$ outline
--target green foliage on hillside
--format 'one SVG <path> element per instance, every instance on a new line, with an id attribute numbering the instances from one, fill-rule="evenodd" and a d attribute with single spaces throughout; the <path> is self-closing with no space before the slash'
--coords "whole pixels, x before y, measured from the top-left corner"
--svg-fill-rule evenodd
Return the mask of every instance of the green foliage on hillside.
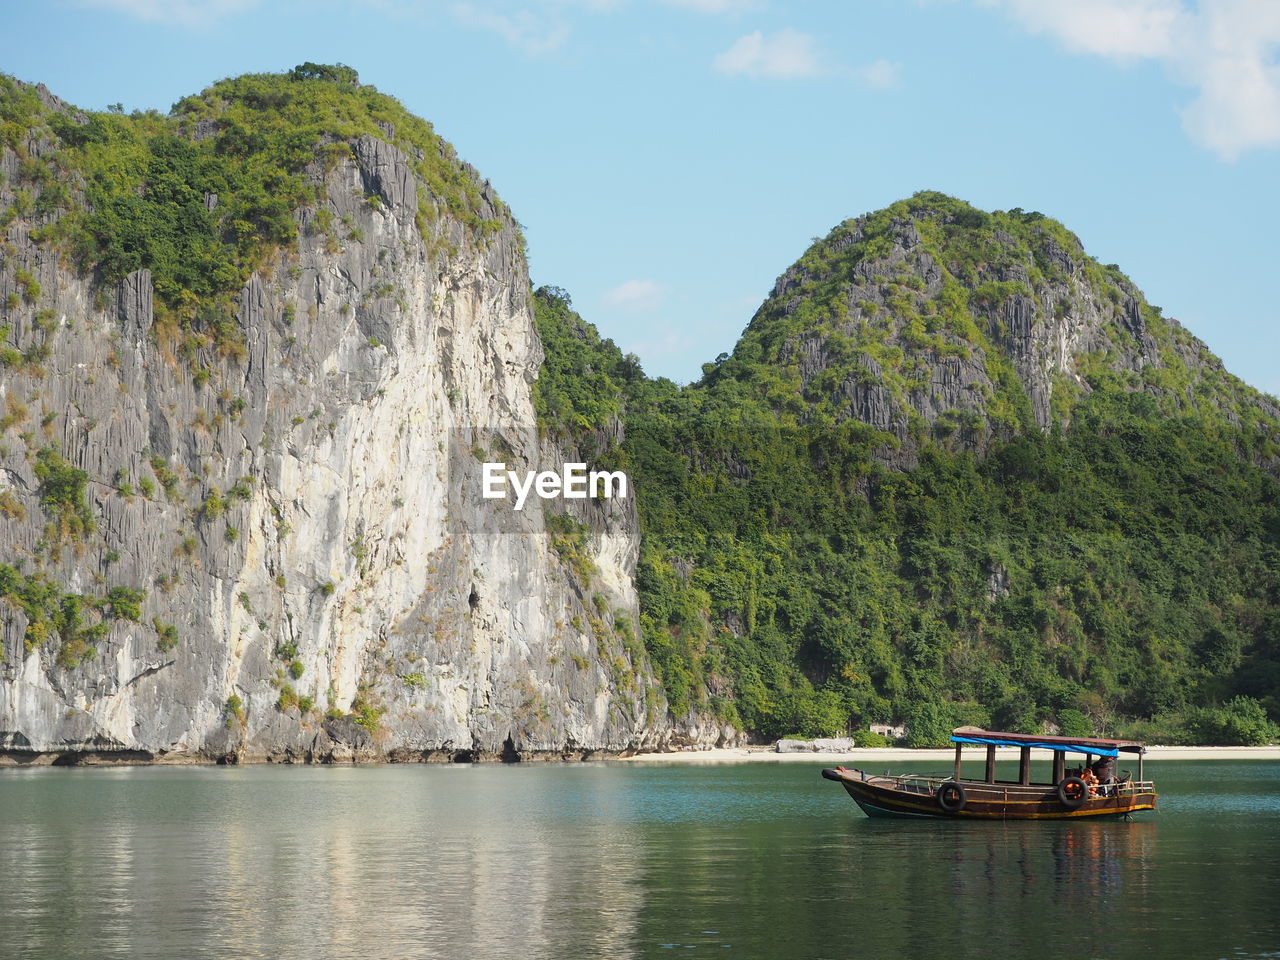
<path id="1" fill-rule="evenodd" d="M 1213 425 L 1276 426 L 1259 413 L 1257 392 L 1215 365 L 1192 373 L 1185 357 L 1202 349 L 1185 329 L 1164 319 L 1117 266 L 1102 266 L 1086 255 L 1078 238 L 1060 223 L 1037 212 L 1019 210 L 984 212 L 945 194 L 926 190 L 877 212 L 843 222 L 812 245 L 785 276 L 783 290 L 762 305 L 730 355 L 704 367 L 703 387 L 736 404 L 762 401 L 783 421 L 831 425 L 848 416 L 847 399 L 838 388 L 847 381 L 882 383 L 911 424 L 913 440 L 924 440 L 929 427 L 911 410 L 910 395 L 925 390 L 934 364 L 946 356 L 978 360 L 989 382 L 973 398 L 979 417 L 957 416 L 939 432 L 983 440 L 990 436 L 1005 439 L 1035 426 L 1030 403 L 1008 354 L 1004 306 L 1015 297 L 1046 316 L 1061 316 L 1096 305 L 1110 320 L 1108 345 L 1081 374 L 1093 385 L 1150 392 L 1167 416 L 1194 415 Z M 1142 333 L 1155 342 L 1159 362 L 1146 364 L 1141 375 L 1115 369 L 1122 352 L 1138 347 L 1127 312 L 1136 311 Z M 802 378 L 803 347 L 821 346 L 822 374 L 807 382 Z M 1071 410 L 1070 385 L 1055 398 L 1055 414 L 1065 423 Z M 1274 437 L 1262 441 L 1279 453 Z"/>
<path id="2" fill-rule="evenodd" d="M 368 134 L 399 146 L 430 190 L 419 191 L 418 228 L 428 237 L 439 212 L 448 211 L 481 237 L 501 228 L 502 220 L 484 216 L 479 181 L 425 122 L 371 86 L 360 85 L 351 67 L 306 63 L 287 74 L 253 74 L 225 80 L 178 102 L 169 114 L 49 110 L 31 88 L 0 75 L 0 139 L 20 157 L 19 205 L 5 214 L 31 217 L 37 227 L 32 237 L 70 252 L 80 266 L 108 285 L 141 268 L 149 268 L 162 311 L 186 329 L 235 353 L 240 334 L 234 322 L 232 297 L 275 250 L 297 242 L 299 208 L 324 208 L 323 186 L 315 173 L 350 155 L 353 141 Z M 40 151 L 28 149 L 36 141 L 45 141 Z"/>
<path id="3" fill-rule="evenodd" d="M 1031 731 L 1083 711 L 1098 730 L 1124 718 L 1180 713 L 1243 693 L 1263 697 L 1274 712 L 1280 681 L 1277 539 L 1280 523 L 1275 479 L 1238 460 L 1235 437 L 1157 416 L 1143 395 L 1094 396 L 1081 407 L 1078 427 L 1067 434 L 1019 436 L 981 462 L 932 450 L 914 471 L 896 474 L 872 466 L 867 437 L 827 437 L 822 430 L 731 430 L 713 421 L 641 413 L 629 419 L 627 441 L 645 536 L 639 575 L 645 636 L 678 710 L 714 675 L 733 677 L 733 701 L 709 704 L 766 736 L 832 734 L 856 720 L 911 719 L 922 702 L 946 711 L 940 730 L 962 722 Z M 668 455 L 654 463 L 652 452 L 689 451 L 675 470 Z M 867 477 L 869 498 L 857 493 L 857 477 Z"/>
<path id="4" fill-rule="evenodd" d="M 560 288 L 543 287 L 535 292 L 535 321 L 545 352 L 542 368 L 533 390 L 535 410 L 542 426 L 558 436 L 569 437 L 602 429 L 622 413 L 622 393 L 631 384 L 645 379 L 635 356 L 624 357 L 611 340 L 602 340 L 595 328 L 583 321 L 573 310 L 569 295 Z"/>
<path id="5" fill-rule="evenodd" d="M 1276 428 L 1250 389 L 1209 365 L 1195 374 L 1171 351 L 1167 367 L 1191 387 L 1134 383 L 1104 356 L 1088 372 L 1092 393 L 1078 390 L 1063 401 L 1070 429 L 1037 430 L 1021 384 L 996 343 L 978 328 L 991 319 L 973 306 L 1025 294 L 1023 286 L 979 279 L 979 264 L 1019 256 L 1047 276 L 1066 249 L 1092 282 L 1140 297 L 1118 270 L 1093 264 L 1063 227 L 1034 213 L 986 214 L 939 195 L 923 195 L 867 219 L 861 242 L 841 243 L 841 227 L 800 261 L 801 284 L 763 306 L 732 354 L 706 366 L 703 381 L 688 387 L 615 373 L 625 358 L 577 316 L 562 293 L 540 290 L 534 306 L 547 357 L 538 387 L 544 427 L 569 435 L 621 416 L 626 440 L 605 455 L 633 475 L 643 535 L 637 578 L 643 639 L 676 714 L 706 709 L 763 737 L 832 735 L 877 721 L 906 720 L 913 745 L 936 744 L 961 723 L 1038 733 L 1049 723 L 1078 735 L 1130 730 L 1177 742 L 1255 742 L 1275 736 L 1280 707 L 1280 485 L 1260 465 Z M 806 390 L 787 344 L 822 330 L 841 378 L 876 343 L 875 321 L 895 332 L 877 356 L 888 382 L 955 343 L 984 352 L 998 390 L 980 408 L 997 424 L 981 458 L 953 452 L 937 433 L 920 430 L 916 469 L 892 472 L 876 457 L 898 442 L 832 407 L 829 391 Z M 839 330 L 851 267 L 888 249 L 882 240 L 910 216 L 945 269 L 935 315 L 922 308 L 913 274 L 891 282 L 906 295 L 852 333 Z M 1187 335 L 1141 303 L 1152 336 L 1173 351 Z M 944 318 L 920 343 L 897 346 L 913 314 Z M 849 336 L 848 367 L 830 342 Z"/>

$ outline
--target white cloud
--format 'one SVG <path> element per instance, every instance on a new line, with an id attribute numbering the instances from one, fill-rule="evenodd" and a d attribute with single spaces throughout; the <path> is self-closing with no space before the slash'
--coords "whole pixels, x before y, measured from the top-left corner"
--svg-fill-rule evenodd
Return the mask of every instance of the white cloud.
<path id="1" fill-rule="evenodd" d="M 758 10 L 764 6 L 763 0 L 663 0 L 667 5 L 689 9 L 702 13 L 711 14 L 738 14 Z"/>
<path id="2" fill-rule="evenodd" d="M 901 75 L 901 64 L 881 59 L 854 70 L 855 77 L 868 86 L 881 89 L 885 89 L 897 86 Z"/>
<path id="3" fill-rule="evenodd" d="M 660 305 L 668 292 L 666 287 L 649 280 L 630 280 L 604 292 L 602 299 L 606 305 L 631 312 L 640 313 L 653 311 Z"/>
<path id="4" fill-rule="evenodd" d="M 1174 36 L 1182 10 L 1180 0 L 1005 0 L 1004 5 L 1033 32 L 1048 32 L 1058 37 L 1068 49 L 1120 58 L 1141 58 L 1167 56 L 1173 51 Z"/>
<path id="5" fill-rule="evenodd" d="M 191 27 L 200 27 L 242 12 L 258 5 L 259 0 L 81 0 L 83 5 L 117 11 L 145 21 L 168 23 Z"/>
<path id="6" fill-rule="evenodd" d="M 768 36 L 759 31 L 742 36 L 729 49 L 715 57 L 714 66 L 720 73 L 779 79 L 795 79 L 825 76 L 850 78 L 867 86 L 882 89 L 897 86 L 902 65 L 882 59 L 859 67 L 849 67 L 830 60 L 818 46 L 813 36 L 787 28 Z"/>
<path id="7" fill-rule="evenodd" d="M 555 21 L 548 22 L 542 14 L 531 9 L 516 9 L 503 13 L 472 3 L 458 3 L 453 8 L 453 16 L 460 24 L 489 31 L 498 35 L 513 47 L 531 55 L 539 55 L 549 53 L 562 46 L 569 34 L 569 29 L 563 22 Z"/>
<path id="8" fill-rule="evenodd" d="M 798 78 L 815 76 L 824 72 L 814 38 L 810 35 L 787 28 L 768 36 L 757 31 L 739 38 L 730 48 L 716 57 L 714 63 L 717 70 L 728 75 L 741 74 L 774 78 Z"/>
<path id="9" fill-rule="evenodd" d="M 567 7 L 580 6 L 594 13 L 607 13 L 621 8 L 626 0 L 551 0 L 554 6 Z"/>
<path id="10" fill-rule="evenodd" d="M 1056 36 L 1069 50 L 1108 57 L 1121 61 L 1155 60 L 1165 65 L 1177 82 L 1195 88 L 1198 94 L 1182 109 L 1183 127 L 1192 139 L 1230 161 L 1250 149 L 1280 144 L 1280 4 L 1272 0 L 1202 0 L 1194 7 L 1181 0 L 979 0 L 986 5 L 1000 5 L 1033 32 Z"/>

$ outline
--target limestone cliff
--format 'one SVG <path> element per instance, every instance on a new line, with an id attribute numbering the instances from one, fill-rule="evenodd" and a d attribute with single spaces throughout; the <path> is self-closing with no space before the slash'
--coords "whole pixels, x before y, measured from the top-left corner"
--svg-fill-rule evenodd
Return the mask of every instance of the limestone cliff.
<path id="1" fill-rule="evenodd" d="M 72 215 L 85 184 L 68 171 L 56 202 L 43 204 L 71 135 L 54 136 L 58 124 L 89 122 L 40 89 L 44 121 L 0 147 L 0 210 L 6 211 L 0 286 L 6 350 L 0 385 L 4 432 L 0 454 L 0 561 L 7 565 L 0 667 L 0 747 L 12 758 L 97 755 L 133 758 L 432 759 L 577 755 L 657 745 L 668 731 L 666 701 L 627 625 L 636 622 L 634 501 L 589 502 L 548 532 L 543 504 L 534 497 L 522 512 L 480 497 L 479 462 L 491 456 L 521 467 L 556 465 L 563 452 L 540 439 L 529 393 L 541 361 L 521 235 L 490 186 L 441 147 L 449 177 L 473 198 L 466 216 L 449 204 L 383 118 L 379 135 L 326 136 L 302 171 L 310 201 L 294 209 L 295 240 L 270 247 L 237 293 L 221 338 L 187 336 L 143 267 L 114 282 L 74 266 L 52 227 Z M 202 119 L 184 128 L 188 140 L 225 135 L 227 123 Z M 206 189 L 206 210 L 228 200 Z"/>
<path id="2" fill-rule="evenodd" d="M 709 384 L 728 378 L 750 380 L 761 362 L 780 372 L 808 409 L 810 420 L 858 420 L 885 434 L 877 459 L 892 468 L 911 469 L 924 443 L 941 443 L 950 451 L 983 453 L 992 443 L 1026 431 L 1069 426 L 1075 404 L 1101 386 L 1149 393 L 1168 416 L 1198 415 L 1229 426 L 1254 425 L 1271 435 L 1280 416 L 1280 406 L 1225 372 L 1221 361 L 1176 321 L 1164 316 L 1115 265 L 1102 266 L 1086 254 L 1078 238 L 1053 219 L 1019 210 L 987 213 L 939 193 L 922 192 L 887 209 L 842 222 L 780 276 L 727 363 L 707 367 Z"/>

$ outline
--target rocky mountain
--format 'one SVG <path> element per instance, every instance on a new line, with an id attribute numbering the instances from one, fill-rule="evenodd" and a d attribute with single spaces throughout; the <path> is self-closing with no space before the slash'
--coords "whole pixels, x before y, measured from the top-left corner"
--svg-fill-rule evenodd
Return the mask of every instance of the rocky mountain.
<path id="1" fill-rule="evenodd" d="M 843 222 L 782 275 L 732 351 L 705 365 L 701 381 L 683 388 L 637 376 L 634 361 L 584 330 L 562 291 L 540 290 L 537 316 L 548 359 L 537 387 L 554 421 L 588 424 L 621 408 L 626 435 L 612 455 L 636 477 L 643 537 L 637 574 L 643 634 L 674 711 L 709 711 L 760 736 L 827 736 L 905 720 L 915 744 L 939 743 L 951 726 L 967 723 L 1025 730 L 1116 731 L 1170 741 L 1238 742 L 1273 736 L 1280 709 L 1279 419 L 1276 402 L 1229 375 L 1207 347 L 1149 303 L 1117 267 L 1098 264 L 1064 226 L 1035 212 L 984 212 L 942 194 L 922 193 L 876 213 Z M 572 358 L 570 377 L 551 358 Z"/>
<path id="2" fill-rule="evenodd" d="M 1267 440 L 1273 466 L 1280 406 L 1224 371 L 1222 362 L 1175 320 L 1163 316 L 1115 265 L 1103 266 L 1088 256 L 1078 238 L 1054 219 L 1020 210 L 985 212 L 939 193 L 923 192 L 880 211 L 843 222 L 811 247 L 777 282 L 730 357 L 707 369 L 707 387 L 728 379 L 752 381 L 763 368 L 803 404 L 796 418 L 813 422 L 857 420 L 887 435 L 878 459 L 899 468 L 915 466 L 922 442 L 942 442 L 949 451 L 983 453 L 992 443 L 1025 431 L 1069 427 L 1076 403 L 1100 387 L 1147 393 L 1167 417 L 1198 415 L 1210 422 L 1252 428 Z"/>
<path id="3" fill-rule="evenodd" d="M 575 313 L 565 290 L 531 291 L 519 228 L 492 188 L 422 121 L 339 65 L 302 64 L 289 73 L 226 79 L 160 113 L 80 112 L 43 89 L 0 77 L 0 758 L 15 762 L 559 758 L 797 734 L 822 737 L 905 720 L 914 744 L 937 742 L 956 723 L 1243 743 L 1274 736 L 1280 703 L 1280 409 L 1229 374 L 1204 345 L 1150 304 L 1117 267 L 1097 264 L 1063 225 L 1033 212 L 985 212 L 932 192 L 839 225 L 781 276 L 736 345 L 689 387 L 653 379 Z M 536 471 L 578 461 L 629 472 L 634 497 L 616 500 L 486 499 L 484 463 Z"/>
<path id="4" fill-rule="evenodd" d="M 492 458 L 520 468 L 560 463 L 566 453 L 540 437 L 530 391 L 542 361 L 520 232 L 493 189 L 423 122 L 343 68 L 307 64 L 286 75 L 256 75 L 220 82 L 163 114 L 86 113 L 6 77 L 0 90 L 0 222 L 3 226 L 0 521 L 0 749 L 10 758 L 280 759 L 454 759 L 556 757 L 657 746 L 675 735 L 719 737 L 690 719 L 676 732 L 634 627 L 635 501 L 577 501 L 554 515 L 535 498 L 522 512 L 481 498 L 480 461 Z"/>

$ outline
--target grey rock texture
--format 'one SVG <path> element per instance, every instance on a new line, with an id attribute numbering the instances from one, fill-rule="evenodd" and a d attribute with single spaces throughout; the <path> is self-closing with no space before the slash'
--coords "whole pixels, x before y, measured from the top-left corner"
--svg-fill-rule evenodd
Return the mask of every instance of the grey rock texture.
<path id="1" fill-rule="evenodd" d="M 1225 373 L 1220 360 L 1176 321 L 1151 312 L 1138 289 L 1115 268 L 1098 266 L 1078 244 L 1066 250 L 1049 230 L 1036 234 L 1035 248 L 996 228 L 984 249 L 989 259 L 970 267 L 940 266 L 921 233 L 927 225 L 911 215 L 872 230 L 872 217 L 848 220 L 776 280 L 772 293 L 752 320 L 753 327 L 799 329 L 765 350 L 776 350 L 776 360 L 796 381 L 806 400 L 834 411 L 836 418 L 861 421 L 892 438 L 877 450 L 877 459 L 892 470 L 916 467 L 923 440 L 938 442 L 953 451 L 982 454 L 991 442 L 1026 429 L 1069 427 L 1073 403 L 1093 390 L 1090 373 L 1114 377 L 1128 390 L 1149 392 L 1175 414 L 1212 407 L 1212 417 L 1237 425 L 1241 408 L 1251 408 L 1273 422 L 1280 411 L 1275 402 Z M 948 283 L 963 287 L 964 310 L 977 327 L 969 334 L 940 321 L 938 307 Z M 936 237 L 950 221 L 928 222 Z M 844 252 L 871 239 L 859 254 Z"/>
<path id="2" fill-rule="evenodd" d="M 813 740 L 781 739 L 775 742 L 774 747 L 776 753 L 849 753 L 856 747 L 852 738 L 830 738 Z"/>
<path id="3" fill-rule="evenodd" d="M 434 760 L 581 756 L 724 738 L 715 725 L 673 728 L 660 687 L 628 631 L 638 621 L 633 576 L 638 531 L 633 501 L 574 503 L 594 572 L 576 568 L 547 534 L 543 503 L 534 497 L 522 512 L 481 497 L 480 460 L 490 457 L 520 469 L 554 467 L 567 456 L 538 435 L 530 391 L 541 362 L 521 238 L 483 185 L 485 216 L 505 216 L 502 231 L 478 241 L 439 204 L 427 241 L 414 224 L 422 184 L 396 148 L 369 136 L 353 143 L 353 157 L 312 178 L 323 183 L 337 236 L 318 228 L 314 209 L 303 210 L 298 248 L 282 252 L 241 290 L 236 319 L 244 350 L 200 348 L 193 360 L 161 317 L 146 270 L 105 294 L 29 237 L 38 222 L 19 217 L 6 230 L 0 302 L 16 292 L 5 345 L 37 359 L 0 369 L 0 409 L 9 411 L 0 445 L 0 487 L 12 506 L 0 520 L 0 560 L 28 574 L 42 568 L 62 591 L 102 596 L 115 585 L 146 589 L 140 622 L 113 619 L 93 654 L 75 666 L 61 664 L 56 638 L 27 651 L 22 609 L 1 599 L 0 750 L 19 761 L 63 755 L 103 759 L 228 760 Z M 95 531 L 73 541 L 53 529 L 34 470 L 35 452 L 53 446 L 84 472 Z M 18 159 L 6 148 L 0 156 L 0 207 L 11 205 Z M 40 297 L 28 303 L 19 270 L 39 281 Z M 159 631 L 172 624 L 178 643 L 165 650 Z"/>

